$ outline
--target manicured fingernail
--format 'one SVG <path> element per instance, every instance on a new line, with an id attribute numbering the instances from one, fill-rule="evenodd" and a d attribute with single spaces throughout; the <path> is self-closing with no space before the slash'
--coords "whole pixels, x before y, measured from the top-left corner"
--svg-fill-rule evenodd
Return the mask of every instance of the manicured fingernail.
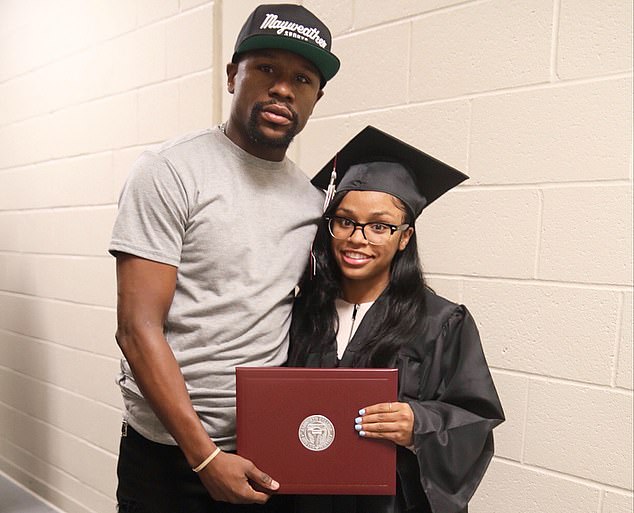
<path id="1" fill-rule="evenodd" d="M 360 424 L 362 421 L 362 417 L 357 417 L 356 419 L 355 417 L 355 422 L 356 424 Z"/>
<path id="2" fill-rule="evenodd" d="M 278 482 L 274 480 L 272 480 L 270 486 L 272 490 L 277 490 L 279 487 L 280 486 Z"/>
<path id="3" fill-rule="evenodd" d="M 355 426 L 355 430 L 360 431 L 362 430 L 362 425 L 360 424 L 356 424 Z"/>
<path id="4" fill-rule="evenodd" d="M 365 409 L 360 409 L 359 411 L 359 415 L 363 416 L 364 414 L 365 416 Z"/>
<path id="5" fill-rule="evenodd" d="M 365 437 L 366 433 L 366 432 L 362 430 L 358 432 L 359 436 L 364 437 Z"/>

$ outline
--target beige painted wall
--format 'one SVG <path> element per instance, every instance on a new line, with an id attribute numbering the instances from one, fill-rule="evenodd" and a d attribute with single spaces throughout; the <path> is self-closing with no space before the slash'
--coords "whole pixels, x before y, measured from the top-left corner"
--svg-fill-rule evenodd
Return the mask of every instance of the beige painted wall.
<path id="1" fill-rule="evenodd" d="M 473 513 L 632 513 L 632 1 L 624 0 L 304 0 L 334 29 L 334 48 L 344 64 L 291 153 L 310 174 L 366 123 L 386 129 L 470 174 L 471 180 L 428 209 L 419 224 L 426 272 L 437 291 L 468 305 L 475 315 L 509 420 L 497 432 L 497 455 L 472 504 Z M 106 252 L 119 189 L 133 160 L 143 148 L 183 132 L 222 120 L 231 101 L 224 91 L 224 68 L 240 25 L 257 1 L 247 0 L 0 0 L 0 470 L 68 512 L 113 512 L 120 399 L 114 382 L 119 354 L 115 342 L 115 292 L 113 260 Z"/>

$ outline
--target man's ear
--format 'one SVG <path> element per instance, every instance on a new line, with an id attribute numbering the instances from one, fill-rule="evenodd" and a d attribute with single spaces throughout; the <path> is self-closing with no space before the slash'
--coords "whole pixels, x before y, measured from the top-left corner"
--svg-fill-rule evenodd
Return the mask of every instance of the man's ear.
<path id="1" fill-rule="evenodd" d="M 230 94 L 233 94 L 235 89 L 235 77 L 237 73 L 238 69 L 238 64 L 231 62 L 226 65 L 227 81 L 227 89 Z"/>

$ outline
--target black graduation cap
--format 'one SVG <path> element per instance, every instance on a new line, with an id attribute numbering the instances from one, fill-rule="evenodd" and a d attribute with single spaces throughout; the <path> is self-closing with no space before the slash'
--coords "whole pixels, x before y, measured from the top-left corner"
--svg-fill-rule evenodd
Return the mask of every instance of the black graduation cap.
<path id="1" fill-rule="evenodd" d="M 336 174 L 335 183 L 337 192 L 353 190 L 386 192 L 398 198 L 418 217 L 423 209 L 443 194 L 468 178 L 468 176 L 444 163 L 408 144 L 372 126 L 367 126 L 345 145 L 311 180 L 314 185 L 325 190 L 329 187 L 334 167 Z"/>

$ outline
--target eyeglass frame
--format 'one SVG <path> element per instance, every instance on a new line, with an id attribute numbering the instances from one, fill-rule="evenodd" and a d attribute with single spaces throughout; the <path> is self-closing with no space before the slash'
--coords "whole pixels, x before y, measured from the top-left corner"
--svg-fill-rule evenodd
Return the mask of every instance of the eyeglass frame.
<path id="1" fill-rule="evenodd" d="M 373 221 L 365 223 L 359 223 L 345 216 L 340 216 L 335 215 L 331 216 L 324 216 L 330 235 L 337 240 L 346 240 L 352 237 L 357 229 L 360 227 L 363 238 L 371 245 L 379 246 L 387 244 L 391 237 L 398 231 L 404 232 L 412 226 L 408 223 L 404 223 L 400 225 L 395 225 L 379 221 Z M 367 237 L 364 230 L 367 225 L 371 225 L 373 224 L 379 224 L 387 227 L 391 230 L 389 236 L 384 243 L 379 243 L 371 242 Z M 352 229 L 349 235 L 343 239 L 335 237 L 331 226 L 331 222 L 336 219 L 344 219 L 353 224 Z"/>

